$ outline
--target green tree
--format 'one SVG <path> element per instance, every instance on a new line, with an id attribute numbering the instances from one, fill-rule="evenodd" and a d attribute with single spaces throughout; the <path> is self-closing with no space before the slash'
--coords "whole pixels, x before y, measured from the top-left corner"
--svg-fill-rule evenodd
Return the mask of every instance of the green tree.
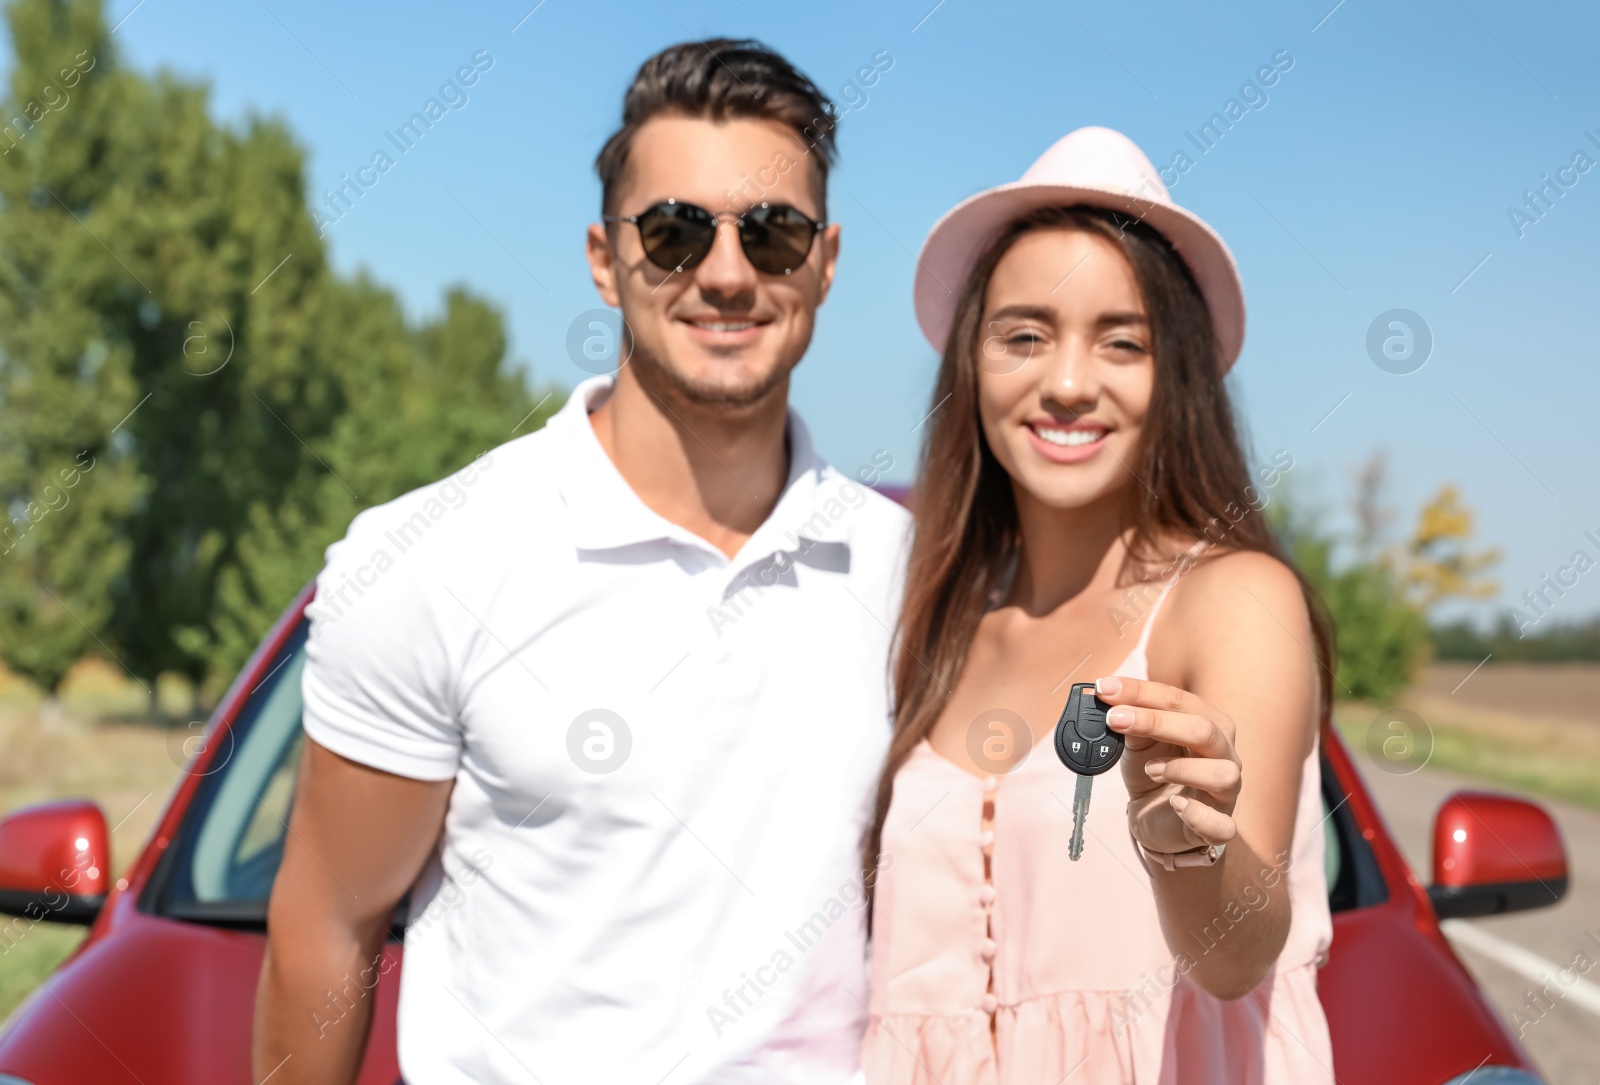
<path id="1" fill-rule="evenodd" d="M 84 653 L 112 654 L 103 632 L 111 611 L 110 586 L 125 572 L 130 552 L 119 525 L 146 493 L 121 421 L 140 399 L 130 350 L 106 314 L 137 308 L 148 294 L 95 233 L 104 223 L 82 218 L 110 185 L 98 167 L 92 134 L 112 109 L 102 88 L 111 80 L 104 27 L 94 4 L 13 3 L 7 11 L 17 58 L 0 112 L 0 496 L 6 520 L 0 531 L 0 658 L 46 691 L 48 714 L 63 676 Z"/>
<path id="2" fill-rule="evenodd" d="M 340 391 L 342 408 L 334 424 L 318 440 L 315 462 L 301 465 L 301 478 L 282 502 L 256 502 L 238 542 L 239 559 L 220 579 L 209 689 L 215 693 L 244 661 L 268 624 L 321 567 L 326 547 L 341 537 L 356 512 L 436 480 L 466 465 L 475 455 L 542 425 L 564 401 L 552 388 L 533 399 L 520 378 L 505 370 L 506 340 L 499 312 L 459 287 L 449 291 L 442 316 L 408 331 L 395 297 L 363 276 L 352 282 L 334 282 L 326 294 L 318 340 L 329 353 L 350 361 Z"/>
<path id="3" fill-rule="evenodd" d="M 1316 515 L 1301 510 L 1287 497 L 1268 508 L 1274 527 L 1293 560 L 1322 596 L 1334 624 L 1337 649 L 1335 695 L 1387 702 L 1409 685 L 1427 654 L 1428 630 L 1422 615 L 1405 600 L 1391 568 L 1380 560 L 1357 560 L 1336 571 L 1333 557 L 1338 541 L 1322 527 Z"/>
<path id="4" fill-rule="evenodd" d="M 1376 701 L 1389 700 L 1405 688 L 1431 656 L 1434 641 L 1426 617 L 1440 602 L 1455 598 L 1484 598 L 1497 588 L 1481 575 L 1501 558 L 1498 549 L 1470 550 L 1474 519 L 1456 487 L 1446 484 L 1419 510 L 1415 528 L 1401 545 L 1388 545 L 1388 529 L 1397 517 L 1384 502 L 1388 461 L 1380 451 L 1367 459 L 1354 473 L 1354 492 L 1350 505 L 1355 528 L 1347 541 L 1350 560 L 1335 569 L 1335 554 L 1340 541 L 1321 529 L 1315 516 L 1297 510 L 1288 502 L 1280 502 L 1273 523 L 1297 562 L 1323 596 L 1336 626 L 1338 653 L 1336 693 Z"/>
<path id="5" fill-rule="evenodd" d="M 133 113 L 117 138 L 128 163 L 118 174 L 137 179 L 139 212 L 120 224 L 129 250 L 151 256 L 151 268 L 139 270 L 155 296 L 120 325 L 145 403 L 128 424 L 148 495 L 124 521 L 131 565 L 115 587 L 111 633 L 142 677 L 175 670 L 198 682 L 209 672 L 217 583 L 238 558 L 237 544 L 254 503 L 281 503 L 316 465 L 310 449 L 342 409 L 338 374 L 316 348 L 319 312 L 329 279 L 321 244 L 305 213 L 301 185 L 302 155 L 279 124 L 252 119 L 241 135 L 216 129 L 205 115 L 205 92 L 159 80 L 126 97 Z"/>
<path id="6" fill-rule="evenodd" d="M 242 136 L 218 129 L 206 116 L 206 90 L 163 74 L 150 80 L 122 67 L 112 49 L 97 0 L 14 0 L 6 10 L 18 59 L 12 75 L 13 145 L 6 149 L 0 232 L 10 256 L 4 297 L 23 327 L 8 329 L 4 379 L 9 409 L 31 413 L 32 427 L 10 432 L 20 460 L 45 469 L 87 447 L 99 464 L 78 496 L 77 513 L 39 524 L 36 567 L 57 562 L 55 535 L 65 532 L 102 560 L 75 585 L 84 606 L 70 608 L 97 645 L 115 644 L 118 659 L 149 686 L 163 670 L 202 677 L 215 580 L 230 560 L 247 501 L 281 492 L 287 478 L 271 469 L 305 455 L 294 435 L 260 418 L 254 387 L 291 381 L 306 404 L 331 403 L 331 376 L 318 373 L 307 348 L 311 324 L 305 313 L 327 271 L 300 192 L 301 155 L 279 125 L 253 121 Z M 3 634 L 9 656 L 28 651 L 53 612 L 46 568 L 17 569 L 16 581 L 33 580 L 34 607 L 21 583 L 7 593 L 12 627 Z M 300 256 L 265 280 L 287 253 Z M 51 104 L 44 112 L 29 108 L 35 98 Z"/>
<path id="7" fill-rule="evenodd" d="M 216 692 L 278 611 L 320 566 L 323 550 L 362 508 L 444 475 L 508 436 L 535 406 L 524 381 L 510 370 L 501 315 L 462 289 L 451 290 L 440 317 L 412 326 L 392 293 L 363 276 L 347 282 L 331 272 L 305 200 L 303 153 L 281 121 L 250 117 L 236 132 L 211 122 L 206 89 L 164 73 L 149 78 L 118 65 L 97 0 L 12 0 L 6 11 L 17 53 L 0 155 L 0 491 L 29 528 L 0 574 L 0 653 L 49 690 L 88 647 L 113 652 L 147 684 L 162 672 L 180 672 Z M 43 486 L 82 451 L 96 464 L 64 508 L 32 521 Z M 543 422 L 558 401 L 523 422 L 524 432 Z"/>

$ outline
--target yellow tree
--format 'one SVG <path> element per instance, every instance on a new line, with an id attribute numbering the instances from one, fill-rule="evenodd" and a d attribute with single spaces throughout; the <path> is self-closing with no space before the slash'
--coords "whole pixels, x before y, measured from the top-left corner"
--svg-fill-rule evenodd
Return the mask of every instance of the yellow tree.
<path id="1" fill-rule="evenodd" d="M 1445 599 L 1481 599 L 1493 597 L 1499 588 L 1498 581 L 1481 575 L 1501 560 L 1502 552 L 1498 547 L 1475 551 L 1469 548 L 1474 532 L 1474 514 L 1462 501 L 1460 492 L 1453 484 L 1444 484 L 1421 509 L 1415 528 L 1400 550 L 1397 561 L 1401 587 L 1408 602 L 1423 614 Z"/>

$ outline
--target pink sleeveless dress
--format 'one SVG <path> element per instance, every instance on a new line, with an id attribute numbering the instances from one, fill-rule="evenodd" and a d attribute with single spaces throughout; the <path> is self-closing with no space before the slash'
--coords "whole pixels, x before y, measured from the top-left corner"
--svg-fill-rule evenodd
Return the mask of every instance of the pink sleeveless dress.
<path id="1" fill-rule="evenodd" d="M 1067 860 L 1075 776 L 1059 761 L 1049 740 L 1040 740 L 1020 765 L 1004 776 L 978 777 L 941 756 L 924 740 L 897 772 L 881 850 L 893 863 L 878 873 L 872 930 L 872 980 L 863 1061 L 867 1085 L 1321 1085 L 1334 1083 L 1330 1038 L 1315 979 L 1331 942 L 1317 748 L 1305 759 L 1288 868 L 1260 879 L 1263 893 L 1288 893 L 1293 915 L 1287 941 L 1272 973 L 1238 1001 L 1220 1001 L 1179 972 L 1220 944 L 1234 924 L 1247 924 L 1264 897 L 1256 894 L 1219 914 L 1215 923 L 1170 945 L 1163 935 L 1148 872 L 1126 822 L 1127 793 L 1119 767 L 1096 778 L 1080 861 Z M 1146 648 L 1164 591 L 1126 662 L 1105 674 L 1147 678 Z"/>

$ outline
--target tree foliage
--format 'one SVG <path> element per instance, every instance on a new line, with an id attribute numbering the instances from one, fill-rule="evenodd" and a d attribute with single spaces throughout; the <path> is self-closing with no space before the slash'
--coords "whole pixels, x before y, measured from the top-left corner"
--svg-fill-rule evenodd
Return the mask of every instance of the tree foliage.
<path id="1" fill-rule="evenodd" d="M 252 117 L 234 130 L 209 119 L 207 89 L 164 73 L 147 77 L 118 63 L 98 0 L 12 0 L 6 11 L 17 56 L 0 122 L 0 490 L 12 526 L 0 546 L 0 658 L 50 691 L 85 651 L 112 655 L 147 684 L 162 672 L 179 672 L 215 692 L 243 660 L 271 619 L 320 566 L 324 549 L 359 510 L 442 476 L 491 446 L 538 426 L 560 403 L 552 396 L 531 419 L 534 397 L 508 362 L 502 316 L 463 288 L 451 289 L 437 318 L 414 325 L 392 293 L 363 274 L 348 280 L 331 272 L 305 200 L 302 151 L 281 121 Z"/>
<path id="2" fill-rule="evenodd" d="M 1381 562 L 1357 560 L 1338 570 L 1334 565 L 1335 538 L 1323 530 L 1315 516 L 1295 509 L 1288 500 L 1274 504 L 1274 524 L 1292 559 L 1322 596 L 1334 625 L 1337 655 L 1335 695 L 1375 701 L 1388 701 L 1409 685 L 1424 660 L 1427 648 L 1427 626 L 1422 616 L 1403 598 L 1390 568 Z"/>
<path id="3" fill-rule="evenodd" d="M 1556 663 L 1573 662 L 1600 662 L 1600 617 L 1582 622 L 1561 623 L 1553 622 L 1533 635 L 1526 635 L 1509 616 L 1502 616 L 1492 631 L 1486 634 L 1468 622 L 1462 621 L 1436 627 L 1431 634 L 1435 653 L 1438 659 L 1477 663 L 1491 656 L 1495 663 L 1518 662 Z"/>
<path id="4" fill-rule="evenodd" d="M 1435 606 L 1448 599 L 1471 599 L 1492 596 L 1497 586 L 1481 574 L 1501 559 L 1499 550 L 1473 551 L 1473 515 L 1456 487 L 1446 483 L 1419 510 L 1414 528 L 1400 545 L 1389 544 L 1389 529 L 1397 515 L 1383 502 L 1387 478 L 1387 459 L 1379 452 L 1357 468 L 1350 507 L 1355 529 L 1345 540 L 1324 529 L 1318 517 L 1289 500 L 1278 502 L 1272 513 L 1274 526 L 1295 561 L 1324 598 L 1335 627 L 1338 654 L 1336 694 L 1373 701 L 1389 701 L 1409 685 L 1432 652 L 1433 637 L 1426 619 Z"/>
<path id="5" fill-rule="evenodd" d="M 89 207 L 106 201 L 112 185 L 97 167 L 102 148 L 90 134 L 113 124 L 114 105 L 89 87 L 116 82 L 105 59 L 105 28 L 91 5 L 16 4 L 7 11 L 17 58 L 0 121 L 0 497 L 7 520 L 0 528 L 0 647 L 7 665 L 53 695 L 70 666 L 86 652 L 104 652 L 113 584 L 127 572 L 131 548 L 119 525 L 145 497 L 146 486 L 119 421 L 139 398 L 130 343 L 107 330 L 121 312 L 136 311 L 145 294 L 96 235 L 107 223 Z"/>
<path id="6" fill-rule="evenodd" d="M 1444 484 L 1421 510 L 1415 527 L 1403 546 L 1397 562 L 1401 571 L 1401 587 L 1407 598 L 1421 613 L 1428 614 L 1438 603 L 1451 599 L 1481 599 L 1494 597 L 1498 590 L 1498 582 L 1481 575 L 1501 561 L 1502 551 L 1497 547 L 1474 552 L 1469 546 L 1475 530 L 1473 512 L 1463 504 L 1459 490 L 1454 485 Z"/>

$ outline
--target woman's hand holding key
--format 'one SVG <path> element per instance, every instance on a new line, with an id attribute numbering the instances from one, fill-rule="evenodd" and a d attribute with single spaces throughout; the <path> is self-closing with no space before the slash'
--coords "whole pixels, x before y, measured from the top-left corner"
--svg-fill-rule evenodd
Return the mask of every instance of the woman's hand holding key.
<path id="1" fill-rule="evenodd" d="M 1161 683 L 1122 677 L 1104 677 L 1095 684 L 1098 697 L 1113 707 L 1107 715 L 1107 725 L 1127 738 L 1121 768 L 1130 799 L 1129 816 L 1134 838 L 1152 852 L 1182 852 L 1204 845 L 1228 843 L 1238 834 L 1232 815 L 1239 795 L 1243 767 L 1234 745 L 1235 725 L 1231 717 L 1192 693 Z"/>

